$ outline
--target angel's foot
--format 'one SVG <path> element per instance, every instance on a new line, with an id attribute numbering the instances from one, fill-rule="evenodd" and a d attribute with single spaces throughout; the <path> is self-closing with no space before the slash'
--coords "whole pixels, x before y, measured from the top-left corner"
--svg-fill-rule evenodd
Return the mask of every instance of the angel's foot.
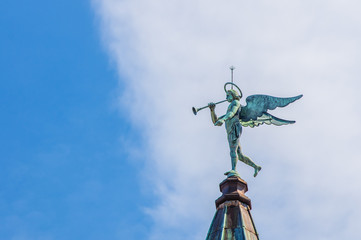
<path id="1" fill-rule="evenodd" d="M 262 169 L 261 166 L 257 166 L 253 169 L 255 170 L 254 177 L 256 177 L 257 176 L 259 171 Z"/>
<path id="2" fill-rule="evenodd" d="M 227 177 L 236 176 L 240 177 L 237 171 L 233 170 L 229 170 L 231 171 L 227 171 L 227 172 L 223 174 L 226 175 Z"/>

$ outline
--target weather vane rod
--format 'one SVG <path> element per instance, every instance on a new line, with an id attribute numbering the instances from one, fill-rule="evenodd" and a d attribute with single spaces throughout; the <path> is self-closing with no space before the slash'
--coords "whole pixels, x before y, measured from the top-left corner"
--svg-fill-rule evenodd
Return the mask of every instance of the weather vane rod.
<path id="1" fill-rule="evenodd" d="M 231 74 L 231 79 L 232 85 L 233 83 L 233 70 L 236 68 L 234 66 L 230 66 Z M 231 89 L 233 89 L 233 85 L 232 86 L 231 84 Z"/>

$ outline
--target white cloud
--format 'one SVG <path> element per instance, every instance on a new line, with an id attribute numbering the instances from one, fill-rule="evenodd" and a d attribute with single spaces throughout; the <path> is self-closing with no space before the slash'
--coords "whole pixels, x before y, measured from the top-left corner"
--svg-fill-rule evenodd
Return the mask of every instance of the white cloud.
<path id="1" fill-rule="evenodd" d="M 361 133 L 360 123 L 361 119 L 359 89 L 361 45 L 361 17 L 358 10 L 361 6 L 357 0 L 337 1 L 281 1 L 254 1 L 234 0 L 224 1 L 186 0 L 182 1 L 142 0 L 94 0 L 94 6 L 100 17 L 104 42 L 118 65 L 120 75 L 125 77 L 126 94 L 121 97 L 122 105 L 144 133 L 147 144 L 148 158 L 144 171 L 151 181 L 146 184 L 160 200 L 157 206 L 148 206 L 147 212 L 153 216 L 155 224 L 149 239 L 204 239 L 214 213 L 214 201 L 219 195 L 218 184 L 223 178 L 222 174 L 230 167 L 225 129 L 212 127 L 208 110 L 204 110 L 195 118 L 191 112 L 192 105 L 199 106 L 224 98 L 223 85 L 230 77 L 228 66 L 236 65 L 235 81 L 242 89 L 245 96 L 258 93 L 280 96 L 292 96 L 303 92 L 304 98 L 286 108 L 274 111 L 275 116 L 298 120 L 295 125 L 283 127 L 263 126 L 257 129 L 243 129 L 242 141 L 243 152 L 264 167 L 257 180 L 252 178 L 252 169 L 239 163 L 238 169 L 249 184 L 249 195 L 253 202 L 253 215 L 262 239 L 357 239 L 361 208 L 358 203 L 361 199 L 359 174 L 361 154 L 359 145 Z M 224 105 L 215 110 L 220 114 L 226 110 Z"/>

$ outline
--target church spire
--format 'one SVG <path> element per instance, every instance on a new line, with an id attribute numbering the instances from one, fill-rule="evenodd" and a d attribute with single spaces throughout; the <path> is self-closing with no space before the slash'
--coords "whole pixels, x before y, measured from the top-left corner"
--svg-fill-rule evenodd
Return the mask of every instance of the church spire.
<path id="1" fill-rule="evenodd" d="M 251 200 L 244 194 L 248 191 L 247 183 L 241 177 L 233 176 L 227 178 L 220 183 L 220 189 L 223 195 L 215 201 L 216 205 L 216 212 L 207 235 L 206 240 L 259 240 L 258 234 L 250 212 L 251 208 Z"/>

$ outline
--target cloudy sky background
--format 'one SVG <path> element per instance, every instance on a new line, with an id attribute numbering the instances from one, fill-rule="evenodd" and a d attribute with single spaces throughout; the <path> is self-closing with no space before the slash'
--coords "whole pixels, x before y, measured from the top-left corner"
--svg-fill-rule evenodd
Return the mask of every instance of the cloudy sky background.
<path id="1" fill-rule="evenodd" d="M 354 0 L 334 1 L 258 1 L 230 0 L 226 2 L 210 0 L 183 1 L 107 0 L 52 1 L 40 0 L 36 4 L 25 0 L 5 1 L 0 2 L 0 24 L 2 28 L 0 43 L 0 78 L 1 122 L 0 149 L 2 153 L 0 176 L 0 238 L 17 240 L 32 239 L 138 239 L 163 240 L 204 239 L 215 212 L 214 200 L 220 196 L 218 185 L 224 178 L 223 173 L 231 168 L 225 128 L 212 126 L 208 110 L 204 110 L 194 117 L 191 106 L 201 107 L 211 101 L 219 101 L 225 98 L 223 84 L 231 79 L 229 66 L 235 65 L 235 81 L 246 96 L 259 93 L 283 97 L 305 94 L 303 98 L 283 109 L 272 111 L 275 116 L 298 121 L 293 126 L 263 126 L 253 129 L 244 127 L 241 141 L 243 152 L 264 168 L 257 178 L 253 178 L 253 169 L 239 162 L 238 170 L 249 185 L 248 195 L 252 200 L 252 213 L 261 239 L 297 240 L 310 239 L 320 240 L 357 239 L 360 234 L 361 198 L 360 158 L 361 114 L 359 108 L 361 36 L 361 3 Z M 227 104 L 217 105 L 216 112 L 220 115 L 226 111 Z"/>
<path id="2" fill-rule="evenodd" d="M 208 111 L 203 111 L 195 118 L 190 111 L 191 106 L 199 107 L 211 101 L 224 99 L 223 85 L 229 78 L 229 65 L 236 65 L 235 81 L 242 89 L 245 96 L 257 93 L 262 93 L 279 96 L 292 96 L 304 93 L 304 98 L 285 109 L 276 111 L 276 116 L 298 120 L 296 125 L 284 127 L 262 127 L 258 129 L 245 129 L 242 138 L 243 151 L 264 167 L 258 179 L 251 178 L 252 170 L 239 163 L 238 168 L 251 187 L 249 193 L 254 205 L 253 214 L 262 239 L 337 239 L 356 238 L 360 221 L 360 178 L 358 174 L 360 154 L 359 143 L 361 114 L 357 107 L 361 101 L 359 95 L 361 18 L 359 12 L 361 4 L 356 1 L 166 1 L 125 1 L 99 0 L 94 2 L 101 24 L 104 43 L 117 65 L 120 75 L 127 76 L 122 81 L 126 89 L 125 94 L 120 96 L 120 110 L 128 111 L 133 122 L 142 129 L 147 148 L 141 150 L 147 156 L 140 159 L 144 164 L 142 175 L 150 180 L 140 185 L 160 200 L 145 208 L 155 221 L 150 234 L 150 239 L 203 239 L 214 211 L 212 200 L 218 196 L 217 183 L 223 179 L 222 173 L 230 167 L 224 129 L 212 127 Z M 225 111 L 223 106 L 216 108 L 220 114 Z"/>

